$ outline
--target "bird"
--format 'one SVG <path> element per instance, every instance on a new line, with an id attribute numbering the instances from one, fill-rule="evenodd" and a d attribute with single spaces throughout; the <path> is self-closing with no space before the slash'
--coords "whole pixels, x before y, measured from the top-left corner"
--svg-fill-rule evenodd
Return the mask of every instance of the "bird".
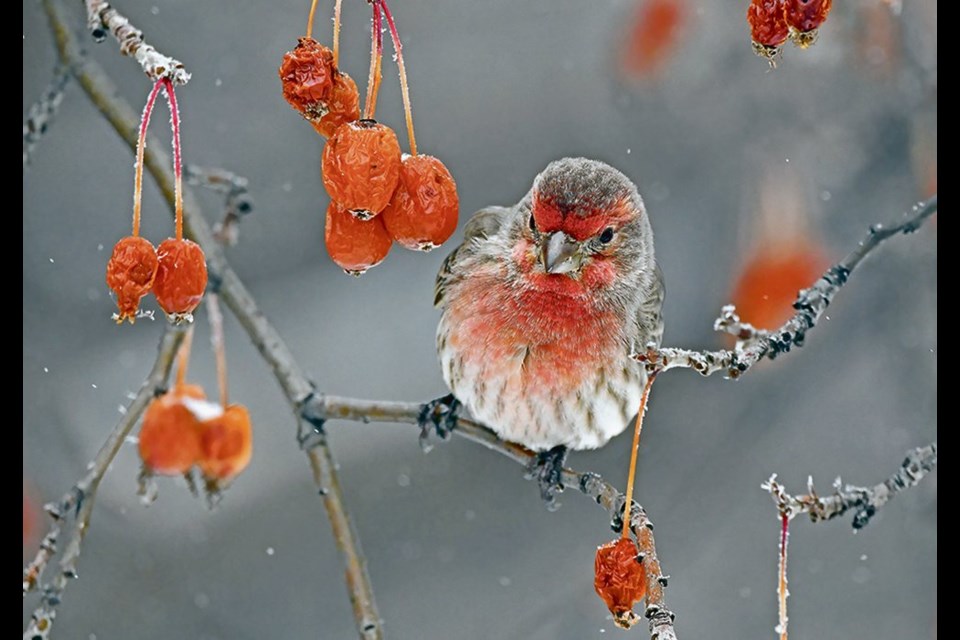
<path id="1" fill-rule="evenodd" d="M 562 487 L 561 473 L 568 450 L 598 449 L 625 429 L 637 412 L 647 372 L 631 355 L 660 345 L 663 332 L 662 306 L 665 292 L 662 273 L 655 260 L 653 232 L 638 188 L 624 173 L 601 161 L 576 157 L 553 161 L 537 175 L 529 192 L 513 207 L 492 206 L 480 210 L 467 222 L 463 242 L 444 259 L 436 280 L 435 305 L 442 310 L 437 332 L 437 347 L 443 378 L 452 394 L 423 405 L 419 419 L 425 436 L 431 422 L 445 438 L 463 407 L 504 440 L 521 444 L 537 453 L 528 475 L 537 479 L 543 499 L 552 507 Z"/>

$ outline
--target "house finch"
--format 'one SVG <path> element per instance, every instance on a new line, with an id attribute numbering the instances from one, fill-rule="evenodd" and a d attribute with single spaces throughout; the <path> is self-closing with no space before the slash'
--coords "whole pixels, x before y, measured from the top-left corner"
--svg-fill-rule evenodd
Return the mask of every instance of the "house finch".
<path id="1" fill-rule="evenodd" d="M 624 430 L 638 408 L 646 373 L 630 356 L 651 343 L 659 345 L 663 328 L 661 312 L 664 291 L 661 273 L 655 262 L 652 231 L 638 189 L 623 173 L 601 162 L 582 158 L 567 158 L 552 163 L 535 178 L 531 191 L 512 207 L 490 207 L 477 212 L 466 226 L 464 242 L 445 259 L 437 278 L 435 304 L 443 310 L 436 341 L 444 377 L 453 395 L 425 405 L 420 424 L 432 421 L 441 433 L 453 425 L 460 403 L 505 440 L 521 443 L 539 454 L 531 473 L 539 479 L 543 498 L 552 504 L 567 449 L 596 449 Z"/>

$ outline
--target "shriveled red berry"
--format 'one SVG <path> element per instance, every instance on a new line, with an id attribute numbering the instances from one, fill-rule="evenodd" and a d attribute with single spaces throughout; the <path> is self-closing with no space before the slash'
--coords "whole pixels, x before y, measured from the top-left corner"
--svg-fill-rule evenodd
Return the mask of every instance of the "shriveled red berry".
<path id="1" fill-rule="evenodd" d="M 243 405 L 234 404 L 227 407 L 220 416 L 205 421 L 200 424 L 202 451 L 198 461 L 198 466 L 209 484 L 213 483 L 217 486 L 227 483 L 246 468 L 252 458 L 252 429 L 249 413 Z"/>
<path id="2" fill-rule="evenodd" d="M 789 245 L 762 250 L 751 257 L 744 266 L 735 285 L 732 298 L 741 319 L 759 328 L 775 330 L 794 314 L 793 304 L 800 290 L 811 286 L 826 269 L 828 262 L 824 255 L 812 242 L 803 240 Z"/>
<path id="3" fill-rule="evenodd" d="M 785 19 L 784 10 L 784 0 L 752 0 L 747 11 L 747 20 L 750 25 L 754 51 L 760 56 L 766 58 L 772 65 L 780 53 L 783 44 L 787 41 L 789 34 L 789 29 Z"/>
<path id="4" fill-rule="evenodd" d="M 832 0 L 785 0 L 785 21 L 789 28 L 790 38 L 795 45 L 805 49 L 816 42 L 819 28 L 825 21 L 832 7 Z"/>
<path id="5" fill-rule="evenodd" d="M 633 606 L 646 595 L 646 579 L 642 562 L 638 560 L 638 550 L 633 540 L 629 538 L 621 538 L 598 547 L 595 562 L 595 590 L 604 601 L 613 615 L 615 623 L 622 628 L 630 628 L 640 619 L 632 610 Z"/>
<path id="6" fill-rule="evenodd" d="M 387 206 L 398 184 L 401 161 L 401 151 L 396 135 L 392 129 L 373 120 L 360 120 L 344 124 L 337 129 L 327 142 L 322 155 L 322 175 L 324 184 L 330 197 L 359 218 L 368 219 L 377 215 Z"/>
<path id="7" fill-rule="evenodd" d="M 422 155 L 413 156 L 405 155 L 402 160 L 398 185 L 390 202 L 381 217 L 390 236 L 407 249 L 428 251 L 444 243 L 456 230 L 458 220 L 459 202 L 455 181 L 450 173 L 440 160 L 432 156 Z"/>
<path id="8" fill-rule="evenodd" d="M 204 252 L 200 246 L 191 240 L 167 238 L 158 247 L 159 266 L 153 288 L 158 303 L 171 320 L 178 322 L 188 318 L 201 301 L 207 282 L 207 270 Z"/>
<path id="9" fill-rule="evenodd" d="M 284 97 L 291 106 L 309 120 L 318 121 L 327 111 L 326 100 L 333 86 L 335 70 L 332 51 L 312 38 L 302 37 L 293 51 L 287 52 L 284 56 L 279 72 Z"/>
<path id="10" fill-rule="evenodd" d="M 314 129 L 323 136 L 328 138 L 343 124 L 357 120 L 360 116 L 358 88 L 352 78 L 346 73 L 335 71 L 332 87 L 326 99 L 327 113 L 317 121 L 312 122 Z"/>
<path id="11" fill-rule="evenodd" d="M 138 236 L 128 236 L 117 242 L 107 265 L 106 282 L 110 289 L 114 291 L 119 312 L 115 317 L 119 324 L 125 319 L 133 323 L 138 313 L 140 300 L 153 288 L 158 271 L 158 257 L 156 249 L 148 240 Z"/>
<path id="12" fill-rule="evenodd" d="M 183 385 L 153 400 L 146 411 L 139 438 L 139 452 L 145 468 L 153 473 L 163 475 L 180 475 L 187 472 L 200 459 L 201 451 L 200 423 L 191 409 L 184 403 L 185 399 L 203 400 L 202 390 L 192 385 Z"/>
<path id="13" fill-rule="evenodd" d="M 369 220 L 360 220 L 355 217 L 345 208 L 332 201 L 328 207 L 325 226 L 325 244 L 331 259 L 347 273 L 356 276 L 362 275 L 366 270 L 382 262 L 388 254 L 392 245 L 392 241 L 380 217 Z"/>

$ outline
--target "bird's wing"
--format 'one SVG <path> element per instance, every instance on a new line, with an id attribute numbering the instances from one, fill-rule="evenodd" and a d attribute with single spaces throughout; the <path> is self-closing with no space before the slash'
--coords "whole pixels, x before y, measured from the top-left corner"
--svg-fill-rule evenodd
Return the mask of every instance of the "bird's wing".
<path id="1" fill-rule="evenodd" d="M 658 264 L 654 266 L 654 281 L 649 295 L 645 297 L 638 309 L 635 319 L 638 331 L 639 343 L 634 348 L 642 352 L 650 342 L 660 347 L 664 329 L 662 313 L 662 307 L 665 296 L 665 288 L 663 274 Z"/>
<path id="2" fill-rule="evenodd" d="M 459 279 L 463 273 L 462 264 L 476 254 L 479 243 L 498 233 L 510 209 L 503 207 L 489 207 L 476 212 L 468 222 L 465 229 L 463 242 L 452 251 L 444 260 L 438 273 L 435 285 L 435 296 L 434 305 L 438 307 L 442 306 L 445 294 L 449 285 Z"/>

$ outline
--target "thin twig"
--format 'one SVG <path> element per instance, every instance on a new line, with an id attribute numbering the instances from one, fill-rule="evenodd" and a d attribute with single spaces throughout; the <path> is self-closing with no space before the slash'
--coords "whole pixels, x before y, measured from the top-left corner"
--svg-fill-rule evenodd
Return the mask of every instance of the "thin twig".
<path id="1" fill-rule="evenodd" d="M 64 68 L 58 66 L 50 83 L 45 89 L 40 99 L 30 107 L 27 118 L 23 125 L 23 165 L 24 169 L 30 162 L 31 156 L 36 146 L 54 120 L 64 96 L 64 89 L 70 77 L 69 72 Z"/>
<path id="2" fill-rule="evenodd" d="M 316 395 L 303 405 L 303 418 L 312 424 L 320 424 L 333 419 L 362 422 L 417 424 L 423 405 L 418 403 L 368 400 L 328 395 Z M 664 603 L 664 592 L 668 579 L 663 573 L 657 555 L 652 524 L 642 506 L 634 501 L 631 508 L 630 528 L 637 540 L 647 579 L 647 587 L 645 615 L 649 620 L 651 640 L 675 640 L 676 636 L 673 626 L 674 615 Z M 561 481 L 565 487 L 573 487 L 600 505 L 609 515 L 612 529 L 618 532 L 622 529 L 625 497 L 617 488 L 594 473 L 563 469 Z M 456 428 L 452 431 L 457 435 L 505 456 L 526 468 L 536 457 L 535 453 L 519 444 L 503 441 L 491 430 L 479 423 L 465 418 L 458 418 Z"/>
<path id="3" fill-rule="evenodd" d="M 812 522 L 826 521 L 843 515 L 850 510 L 854 510 L 853 527 L 855 532 L 866 526 L 879 509 L 895 496 L 905 490 L 918 484 L 937 465 L 937 442 L 911 450 L 897 471 L 884 481 L 871 487 L 862 487 L 850 485 L 843 486 L 839 477 L 835 480 L 832 495 L 820 497 L 814 488 L 812 477 L 808 478 L 807 495 L 793 496 L 778 482 L 775 473 L 762 487 L 770 493 L 781 514 L 791 519 L 801 513 L 807 513 Z"/>
<path id="4" fill-rule="evenodd" d="M 187 164 L 184 168 L 184 179 L 187 184 L 201 187 L 211 190 L 224 196 L 224 211 L 222 219 L 214 225 L 214 234 L 219 241 L 225 245 L 232 246 L 236 244 L 239 234 L 239 220 L 253 211 L 253 203 L 248 191 L 248 179 L 221 168 L 205 167 Z"/>
<path id="5" fill-rule="evenodd" d="M 331 522 L 335 540 L 345 562 L 349 595 L 354 608 L 356 626 L 360 637 L 369 640 L 382 639 L 382 625 L 356 532 L 349 524 L 349 516 L 342 493 L 332 452 L 324 438 L 310 437 L 323 423 L 307 424 L 300 418 L 302 405 L 314 396 L 315 388 L 287 345 L 261 311 L 248 290 L 231 267 L 201 212 L 191 191 L 184 189 L 184 226 L 186 235 L 202 246 L 207 258 L 211 282 L 218 285 L 221 299 L 233 313 L 272 371 L 298 418 L 298 437 L 308 455 L 319 489 L 328 488 L 323 498 L 328 513 L 338 513 L 340 520 Z M 135 146 L 136 114 L 97 63 L 83 55 L 66 21 L 59 0 L 44 0 L 43 4 L 52 28 L 61 61 L 68 66 L 94 105 L 131 149 Z M 171 209 L 175 204 L 175 182 L 170 159 L 152 140 L 147 146 L 145 165 Z M 320 482 L 323 478 L 332 479 L 326 486 Z"/>
<path id="6" fill-rule="evenodd" d="M 830 268 L 810 288 L 800 291 L 794 306 L 796 312 L 781 328 L 770 331 L 760 330 L 740 321 L 732 305 L 725 306 L 715 324 L 715 330 L 733 334 L 738 340 L 733 350 L 695 351 L 679 348 L 668 348 L 651 349 L 634 357 L 650 369 L 665 370 L 676 368 L 691 368 L 705 377 L 721 371 L 727 378 L 736 379 L 762 359 L 774 359 L 796 347 L 803 346 L 808 331 L 815 327 L 839 290 L 845 285 L 855 268 L 875 249 L 886 240 L 896 235 L 913 233 L 937 211 L 937 194 L 927 200 L 914 205 L 901 222 L 888 225 L 873 225 L 857 247 L 838 263 Z"/>
<path id="7" fill-rule="evenodd" d="M 160 342 L 157 357 L 149 374 L 89 466 L 87 474 L 72 487 L 58 502 L 48 504 L 45 508 L 53 520 L 53 525 L 34 561 L 24 571 L 24 594 L 39 586 L 46 563 L 56 555 L 62 527 L 72 518 L 72 526 L 68 529 L 69 535 L 61 555 L 57 574 L 43 588 L 41 599 L 23 636 L 24 640 L 38 640 L 49 636 L 56 614 L 56 609 L 70 580 L 78 577 L 77 566 L 85 536 L 88 531 L 99 485 L 125 440 L 151 401 L 164 387 L 184 335 L 183 328 L 168 326 Z"/>
<path id="8" fill-rule="evenodd" d="M 150 79 L 155 81 L 166 78 L 178 85 L 186 84 L 190 80 L 191 74 L 187 72 L 182 62 L 159 52 L 151 45 L 145 42 L 143 32 L 131 24 L 129 20 L 104 0 L 85 0 L 88 28 L 96 42 L 102 42 L 108 33 L 117 40 L 122 55 L 133 57 Z"/>

